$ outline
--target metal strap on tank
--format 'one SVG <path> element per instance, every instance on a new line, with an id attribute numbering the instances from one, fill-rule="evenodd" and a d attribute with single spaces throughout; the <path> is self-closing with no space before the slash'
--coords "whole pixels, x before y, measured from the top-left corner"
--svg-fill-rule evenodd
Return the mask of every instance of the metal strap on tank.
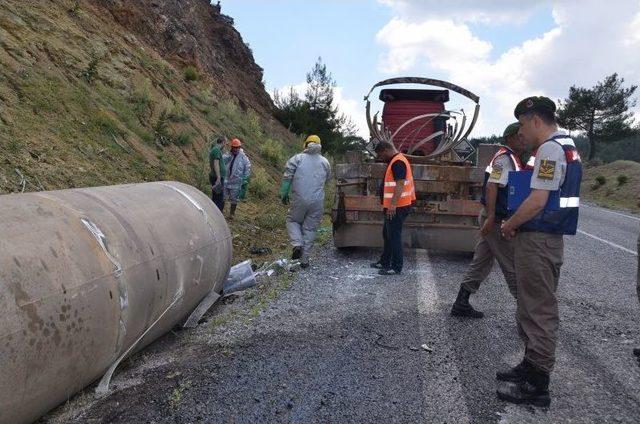
<path id="1" fill-rule="evenodd" d="M 103 396 L 108 393 L 111 379 L 117 367 L 120 363 L 138 344 L 149 332 L 164 316 L 184 295 L 184 290 L 181 290 L 176 293 L 172 302 L 160 315 L 140 336 L 127 350 L 118 357 L 103 376 L 96 390 L 96 395 Z"/>
<path id="2" fill-rule="evenodd" d="M 169 188 L 178 193 L 188 201 L 202 214 L 205 221 L 207 225 L 210 230 L 212 235 L 216 234 L 215 233 L 210 222 L 209 221 L 208 216 L 206 212 L 202 206 L 194 199 L 188 194 L 182 190 L 169 184 L 163 183 L 158 183 L 158 184 Z"/>
<path id="3" fill-rule="evenodd" d="M 126 334 L 126 327 L 124 321 L 124 313 L 128 307 L 128 294 L 127 287 L 123 280 L 123 268 L 119 261 L 109 252 L 107 238 L 103 231 L 93 222 L 87 218 L 80 218 L 81 221 L 90 233 L 92 234 L 107 257 L 113 264 L 115 268 L 113 272 L 113 275 L 116 280 L 118 285 L 120 310 L 119 327 L 115 353 L 118 354 L 122 349 L 122 348 Z"/>

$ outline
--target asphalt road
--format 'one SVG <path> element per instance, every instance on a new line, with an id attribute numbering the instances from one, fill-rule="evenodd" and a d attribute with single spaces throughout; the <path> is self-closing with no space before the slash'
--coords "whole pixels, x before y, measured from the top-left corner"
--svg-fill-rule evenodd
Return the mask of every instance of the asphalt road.
<path id="1" fill-rule="evenodd" d="M 199 337 L 196 345 L 174 340 L 151 348 L 147 360 L 161 364 L 149 372 L 142 368 L 126 370 L 118 377 L 133 380 L 104 401 L 93 404 L 76 422 L 314 422 L 541 423 L 570 423 L 640 422 L 640 369 L 630 350 L 640 344 L 640 307 L 635 293 L 636 247 L 640 218 L 586 206 L 582 210 L 579 235 L 567 237 L 559 293 L 561 324 L 557 366 L 552 378 L 552 406 L 548 409 L 514 406 L 496 399 L 495 370 L 518 362 L 523 352 L 514 325 L 515 304 L 497 267 L 471 302 L 486 313 L 485 319 L 471 321 L 451 318 L 448 314 L 469 258 L 410 251 L 403 276 L 379 277 L 367 266 L 377 253 L 360 249 L 345 256 L 328 247 L 321 249 L 311 270 L 297 274 L 295 283 L 249 323 L 237 320 Z M 169 351 L 180 352 L 169 364 L 162 364 Z M 179 400 L 168 407 L 166 399 L 179 390 Z M 176 374 L 183 383 L 175 383 Z"/>

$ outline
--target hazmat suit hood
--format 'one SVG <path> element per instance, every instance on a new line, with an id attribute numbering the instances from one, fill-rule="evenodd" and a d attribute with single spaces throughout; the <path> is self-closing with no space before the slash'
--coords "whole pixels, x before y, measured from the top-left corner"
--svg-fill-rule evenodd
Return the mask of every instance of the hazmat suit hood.
<path id="1" fill-rule="evenodd" d="M 243 149 L 240 149 L 234 159 L 234 155 L 230 152 L 224 154 L 224 160 L 227 173 L 227 177 L 225 181 L 225 187 L 229 189 L 239 189 L 241 186 L 243 181 L 251 175 L 251 163 Z M 231 170 L 231 164 L 233 161 L 233 167 Z"/>
<path id="2" fill-rule="evenodd" d="M 320 154 L 321 152 L 322 147 L 321 145 L 317 143 L 312 142 L 307 145 L 307 146 L 304 151 L 304 153 L 311 154 Z"/>
<path id="3" fill-rule="evenodd" d="M 285 167 L 284 180 L 292 180 L 292 204 L 303 202 L 304 203 L 319 201 L 321 202 L 324 197 L 324 186 L 330 175 L 331 170 L 329 162 L 325 157 L 321 155 L 321 145 L 317 143 L 309 143 L 303 152 L 295 155 L 287 161 Z"/>

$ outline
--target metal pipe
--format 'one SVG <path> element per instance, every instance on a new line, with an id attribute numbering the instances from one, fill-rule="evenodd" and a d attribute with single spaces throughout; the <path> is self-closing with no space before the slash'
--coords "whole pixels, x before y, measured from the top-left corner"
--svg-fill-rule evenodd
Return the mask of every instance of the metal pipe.
<path id="1" fill-rule="evenodd" d="M 0 196 L 0 364 L 0 423 L 24 423 L 33 421 L 101 376 L 120 355 L 140 349 L 162 335 L 186 317 L 211 290 L 221 291 L 232 261 L 231 234 L 222 214 L 201 191 L 177 181 L 139 184 Z"/>

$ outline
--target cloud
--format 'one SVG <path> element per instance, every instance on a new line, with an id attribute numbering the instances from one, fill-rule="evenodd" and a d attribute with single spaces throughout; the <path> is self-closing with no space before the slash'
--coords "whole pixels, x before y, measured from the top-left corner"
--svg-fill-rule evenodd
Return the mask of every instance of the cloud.
<path id="1" fill-rule="evenodd" d="M 467 61 L 482 60 L 488 56 L 492 48 L 491 44 L 474 36 L 466 25 L 457 24 L 450 20 L 430 20 L 420 23 L 411 23 L 395 17 L 377 34 L 377 42 L 384 45 L 388 48 L 388 54 L 381 60 L 381 70 L 385 72 L 396 73 L 408 70 L 415 66 L 420 59 L 425 59 L 429 62 L 446 69 L 454 67 L 461 61 Z"/>
<path id="2" fill-rule="evenodd" d="M 480 96 L 482 107 L 479 124 L 474 134 L 479 135 L 502 132 L 503 127 L 513 120 L 513 107 L 521 98 L 535 94 L 544 94 L 554 99 L 565 98 L 571 85 L 590 87 L 609 74 L 617 72 L 631 83 L 640 81 L 640 2 L 636 0 L 618 1 L 615 8 L 609 3 L 593 0 L 566 0 L 553 3 L 552 13 L 556 27 L 518 45 L 514 45 L 496 59 L 491 58 L 492 44 L 473 33 L 469 24 L 484 16 L 496 19 L 505 19 L 517 10 L 502 0 L 486 2 L 457 1 L 458 10 L 449 4 L 432 15 L 428 13 L 430 8 L 437 9 L 431 0 L 380 0 L 393 8 L 397 15 L 378 32 L 377 41 L 384 49 L 379 61 L 379 70 L 385 74 L 412 73 L 440 77 L 467 88 Z"/>
<path id="3" fill-rule="evenodd" d="M 551 0 L 532 0 L 524 1 L 502 0 L 461 0 L 453 1 L 431 0 L 379 0 L 379 3 L 386 5 L 393 9 L 402 19 L 410 21 L 423 21 L 427 19 L 448 19 L 463 22 L 483 23 L 497 25 L 509 22 L 514 23 L 523 23 L 536 8 L 551 3 Z"/>

